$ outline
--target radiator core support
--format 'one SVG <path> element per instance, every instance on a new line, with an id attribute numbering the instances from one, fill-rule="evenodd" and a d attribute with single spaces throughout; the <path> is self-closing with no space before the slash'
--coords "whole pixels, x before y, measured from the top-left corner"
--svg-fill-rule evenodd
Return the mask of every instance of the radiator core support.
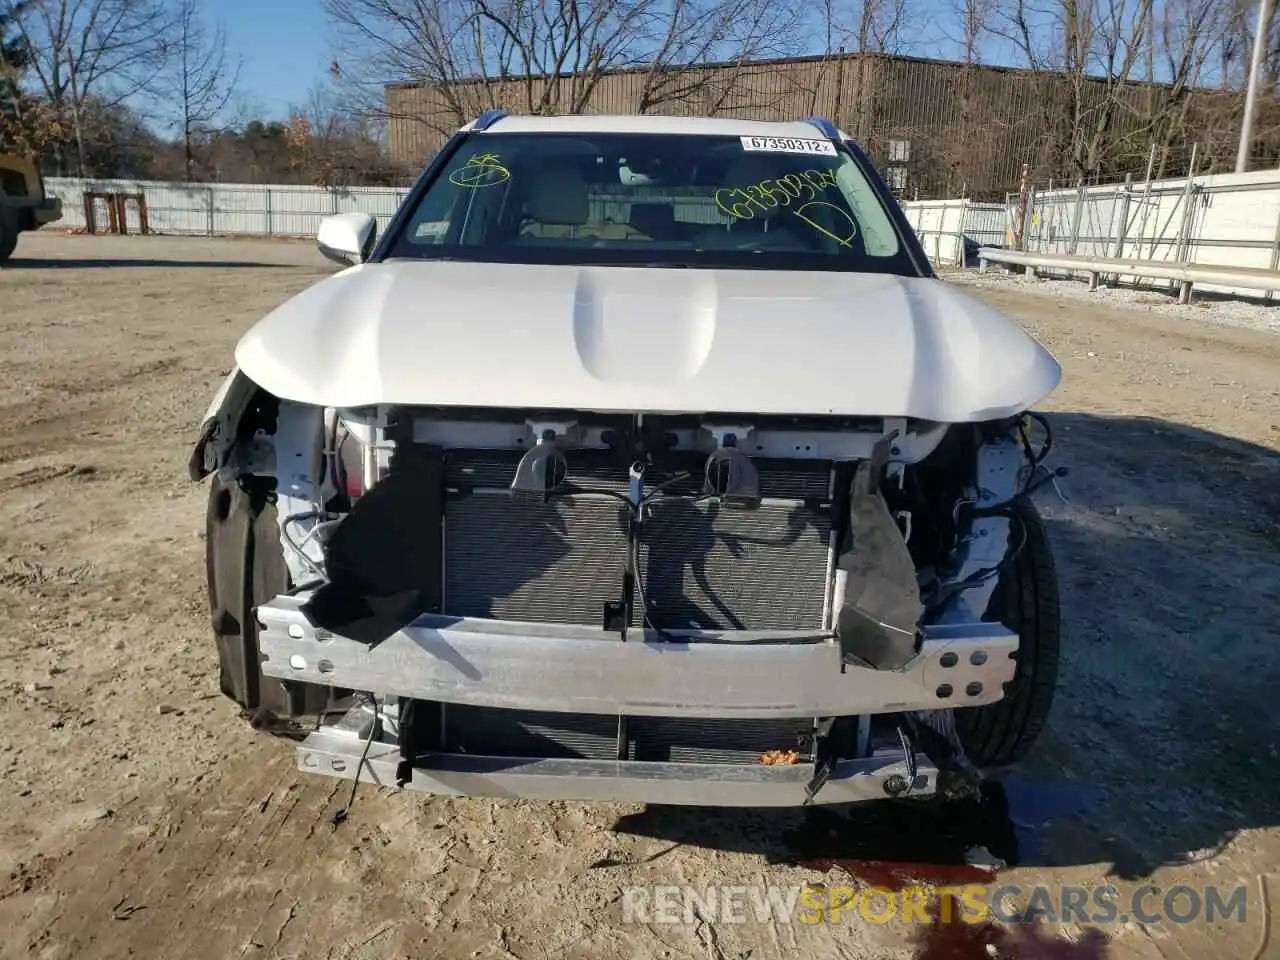
<path id="1" fill-rule="evenodd" d="M 575 420 L 562 453 L 566 487 L 541 501 L 511 497 L 511 485 L 532 439 L 506 421 L 460 424 L 404 409 L 387 411 L 386 444 L 378 446 L 373 480 L 332 537 L 327 584 L 279 596 L 257 608 L 263 675 L 371 693 L 382 722 L 372 723 L 365 704 L 313 732 L 297 750 L 301 770 L 449 794 L 749 806 L 825 804 L 935 791 L 937 768 L 872 732 L 895 714 L 995 703 L 1014 674 L 1018 637 L 999 623 L 965 622 L 924 626 L 914 652 L 879 669 L 846 654 L 833 634 L 838 605 L 849 599 L 836 589 L 841 555 L 867 546 L 841 540 L 858 452 L 884 455 L 888 441 L 869 443 L 865 425 L 825 430 L 780 423 L 734 433 L 758 473 L 760 498 L 742 509 L 704 494 L 705 461 L 696 418 L 588 417 Z M 941 437 L 896 423 L 894 456 L 913 462 Z M 609 618 L 629 577 L 643 598 L 622 622 Z M 643 521 L 630 527 L 636 499 L 634 457 L 644 457 Z M 795 762 L 765 765 L 769 753 Z"/>

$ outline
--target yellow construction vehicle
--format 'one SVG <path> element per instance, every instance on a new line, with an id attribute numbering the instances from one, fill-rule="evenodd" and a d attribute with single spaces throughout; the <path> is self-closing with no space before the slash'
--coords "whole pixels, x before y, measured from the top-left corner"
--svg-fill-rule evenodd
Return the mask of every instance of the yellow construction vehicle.
<path id="1" fill-rule="evenodd" d="M 16 246 L 19 234 L 62 219 L 62 206 L 60 198 L 46 196 L 43 181 L 35 164 L 24 156 L 0 154 L 0 265 L 8 260 Z"/>

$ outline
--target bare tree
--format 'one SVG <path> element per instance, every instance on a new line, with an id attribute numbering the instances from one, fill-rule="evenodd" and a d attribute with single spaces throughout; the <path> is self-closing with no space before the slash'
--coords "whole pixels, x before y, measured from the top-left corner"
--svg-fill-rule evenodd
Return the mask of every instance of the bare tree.
<path id="1" fill-rule="evenodd" d="M 1117 114 L 1125 108 L 1125 94 L 1133 90 L 1137 66 L 1143 62 L 1153 14 L 1153 0 L 1094 0 L 1090 3 L 1067 0 L 1066 7 L 1072 9 L 1078 32 L 1076 56 L 1070 61 L 1074 111 L 1076 115 L 1076 135 L 1073 139 L 1073 158 L 1078 175 L 1096 173 L 1115 140 Z"/>
<path id="2" fill-rule="evenodd" d="M 1084 177 L 1144 169 L 1148 158 L 1155 160 L 1155 172 L 1164 174 L 1186 142 L 1199 142 L 1202 156 L 1212 163 L 1238 109 L 1233 100 L 1208 88 L 1233 88 L 1240 43 L 1240 0 L 1005 0 L 995 8 L 992 31 L 1018 51 L 1019 58 L 1032 72 L 1038 95 L 1033 98 L 1039 126 L 1045 132 L 1035 169 L 1039 176 Z"/>
<path id="3" fill-rule="evenodd" d="M 672 102 L 697 100 L 710 112 L 725 106 L 734 87 L 724 75 L 703 69 L 711 61 L 739 64 L 743 73 L 754 68 L 748 62 L 793 50 L 800 10 L 765 0 L 325 0 L 326 9 L 340 34 L 340 71 L 346 83 L 362 92 L 364 104 L 387 116 L 398 115 L 394 108 L 380 104 L 385 82 L 398 82 L 423 88 L 411 111 L 400 111 L 401 118 L 420 120 L 439 133 L 447 133 L 486 108 L 503 105 L 531 113 L 580 113 L 587 110 L 605 74 L 627 68 L 642 74 L 634 108 L 646 113 Z"/>
<path id="4" fill-rule="evenodd" d="M 388 159 L 381 131 L 376 121 L 353 115 L 347 110 L 340 92 L 331 81 L 319 82 L 311 88 L 305 104 L 292 107 L 286 136 L 291 170 L 299 178 L 314 185 L 332 187 L 391 182 L 401 179 L 405 174 Z"/>
<path id="5" fill-rule="evenodd" d="M 906 33 L 909 25 L 906 0 L 860 0 L 856 7 L 856 48 L 858 52 L 902 53 L 907 45 Z"/>
<path id="6" fill-rule="evenodd" d="M 939 109 L 939 122 L 911 132 L 912 146 L 910 158 L 913 179 L 930 181 L 929 186 L 950 195 L 960 192 L 990 190 L 993 178 L 999 176 L 997 154 L 1006 137 L 992 134 L 1005 118 L 993 116 L 989 108 L 990 77 L 982 66 L 983 46 L 988 37 L 998 0 L 950 0 L 933 27 L 964 66 L 947 72 L 941 80 L 945 90 L 939 100 L 946 104 L 945 112 Z"/>
<path id="7" fill-rule="evenodd" d="M 998 8 L 991 31 L 1015 47 L 1026 66 L 1038 74 L 1039 95 L 1034 98 L 1045 133 L 1047 157 L 1068 156 L 1069 164 L 1053 163 L 1049 175 L 1083 177 L 1094 173 L 1110 148 L 1114 148 L 1114 122 L 1127 88 L 1133 83 L 1135 66 L 1144 61 L 1153 0 L 1013 0 Z"/>
<path id="8" fill-rule="evenodd" d="M 836 56 L 838 66 L 842 66 L 846 55 L 844 46 L 838 36 L 835 19 L 835 0 L 821 0 L 821 18 L 819 23 L 822 57 L 818 72 L 819 77 L 825 77 L 831 60 Z M 809 93 L 809 113 L 813 115 L 818 113 L 822 90 L 822 82 L 814 83 Z M 841 71 L 838 70 L 836 99 L 839 100 Z M 837 109 L 836 116 L 840 115 Z"/>
<path id="9" fill-rule="evenodd" d="M 436 105 L 444 116 L 431 122 L 443 131 L 499 101 L 519 96 L 521 108 L 531 112 L 566 111 L 586 99 L 602 71 L 621 63 L 626 45 L 618 39 L 626 34 L 631 7 L 611 2 L 594 6 L 531 0 L 326 0 L 325 6 L 341 35 L 340 74 L 363 92 L 366 107 L 377 106 L 385 80 L 430 85 L 441 102 Z M 501 98 L 494 86 L 503 85 Z"/>
<path id="10" fill-rule="evenodd" d="M 187 180 L 194 179 L 196 139 L 209 134 L 212 126 L 229 102 L 235 90 L 242 62 L 228 55 L 225 30 L 221 21 L 210 28 L 201 17 L 198 0 L 177 0 L 173 13 L 173 24 L 168 46 L 162 93 L 171 105 L 174 126 L 180 134 L 184 153 L 184 173 Z"/>
<path id="11" fill-rule="evenodd" d="M 997 0 L 951 0 L 949 13 L 952 21 L 943 23 L 940 28 L 944 37 L 954 44 L 959 59 L 968 65 L 982 62 L 981 49 L 982 41 L 989 31 L 991 22 L 997 6 Z"/>
<path id="12" fill-rule="evenodd" d="M 34 0 L 25 4 L 0 0 L 0 14 L 12 14 L 14 26 L 29 52 L 28 74 L 59 125 L 69 128 L 75 151 L 75 170 L 80 175 L 86 174 L 87 128 L 95 111 L 114 107 L 153 84 L 165 61 L 165 38 L 172 21 L 162 0 Z M 60 173 L 68 168 L 64 141 L 55 144 L 55 161 Z"/>
<path id="13" fill-rule="evenodd" d="M 915 45 L 909 34 L 914 24 L 908 13 L 910 6 L 907 0 L 824 0 L 821 7 L 822 29 L 826 42 L 825 47 L 829 51 L 835 46 L 853 53 L 902 53 Z"/>
<path id="14" fill-rule="evenodd" d="M 1160 12 L 1160 22 L 1156 42 L 1159 48 L 1157 55 L 1163 58 L 1163 74 L 1167 79 L 1152 103 L 1144 133 L 1148 134 L 1154 152 L 1154 172 L 1157 177 L 1165 175 L 1175 141 L 1200 138 L 1205 142 L 1207 165 L 1213 163 L 1218 143 L 1229 139 L 1230 133 L 1204 125 L 1198 130 L 1192 130 L 1191 109 L 1209 93 L 1205 88 L 1206 70 L 1212 58 L 1228 44 L 1231 21 L 1230 10 L 1218 0 L 1166 0 Z M 1226 119 L 1231 131 L 1236 130 L 1238 117 L 1227 100 L 1219 97 L 1214 112 L 1219 120 Z"/>
<path id="15" fill-rule="evenodd" d="M 777 71 L 761 62 L 796 52 L 799 17 L 796 8 L 769 0 L 675 0 L 669 5 L 655 6 L 646 19 L 646 31 L 633 39 L 645 71 L 635 110 L 645 114 L 673 104 L 696 104 L 700 113 L 715 115 L 730 109 L 740 110 L 760 106 L 766 96 L 778 97 L 777 83 L 769 92 L 760 89 L 759 80 L 771 76 L 778 80 Z M 720 66 L 708 69 L 713 62 Z"/>
<path id="16" fill-rule="evenodd" d="M 883 63 L 872 62 L 858 54 L 900 54 L 914 46 L 910 35 L 915 24 L 909 16 L 910 5 L 907 0 L 824 0 L 821 10 L 825 54 L 811 98 L 815 108 L 821 97 L 819 87 L 831 86 L 834 119 L 839 123 L 850 122 L 857 137 L 869 144 L 873 137 L 874 118 L 881 108 L 892 81 L 881 78 Z M 845 76 L 847 68 L 856 70 L 858 78 L 856 104 L 845 104 Z M 846 110 L 854 107 L 855 115 L 846 117 Z M 837 52 L 833 59 L 831 53 L 834 46 Z"/>

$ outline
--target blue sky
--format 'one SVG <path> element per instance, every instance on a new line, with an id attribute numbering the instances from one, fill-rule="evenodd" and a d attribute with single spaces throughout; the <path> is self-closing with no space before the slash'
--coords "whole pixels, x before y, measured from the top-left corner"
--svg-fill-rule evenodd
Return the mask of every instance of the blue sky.
<path id="1" fill-rule="evenodd" d="M 285 119 L 291 105 L 304 106 L 314 85 L 326 79 L 332 56 L 333 29 L 326 18 L 321 0 L 201 0 L 208 20 L 221 19 L 226 27 L 229 53 L 244 59 L 235 103 L 230 111 L 272 119 Z M 955 4 L 949 0 L 910 0 L 910 9 L 923 29 L 909 37 L 910 54 L 948 58 L 958 55 L 955 43 L 947 39 L 947 33 L 954 37 Z M 1008 43 L 987 37 L 981 45 L 983 58 L 989 63 L 1016 62 Z"/>
<path id="2" fill-rule="evenodd" d="M 236 100 L 250 113 L 272 119 L 287 118 L 290 106 L 304 105 L 314 84 L 325 79 L 332 56 L 333 29 L 326 18 L 321 0 L 201 0 L 209 23 L 219 17 L 226 26 L 228 53 L 244 58 Z M 944 43 L 922 42 L 917 37 L 911 53 L 928 56 L 946 56 L 954 53 L 954 48 Z M 913 0 L 917 8 L 941 4 L 945 0 Z"/>
<path id="3" fill-rule="evenodd" d="M 325 76 L 330 57 L 331 31 L 319 0 L 204 0 L 206 13 L 210 18 L 221 17 L 226 27 L 228 52 L 244 58 L 237 94 L 254 113 L 259 110 L 269 118 L 285 118 L 290 106 L 305 104 L 310 88 Z"/>

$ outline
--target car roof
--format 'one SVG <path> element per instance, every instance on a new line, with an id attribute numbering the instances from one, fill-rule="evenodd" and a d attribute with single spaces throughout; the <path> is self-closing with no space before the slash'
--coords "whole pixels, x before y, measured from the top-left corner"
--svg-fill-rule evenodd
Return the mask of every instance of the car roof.
<path id="1" fill-rule="evenodd" d="M 806 121 L 773 122 L 722 117 L 716 118 L 676 117 L 648 115 L 591 115 L 535 116 L 506 115 L 488 124 L 480 133 L 637 133 L 740 136 L 761 136 L 818 139 L 827 137 L 816 125 Z M 471 130 L 474 122 L 461 129 Z"/>

